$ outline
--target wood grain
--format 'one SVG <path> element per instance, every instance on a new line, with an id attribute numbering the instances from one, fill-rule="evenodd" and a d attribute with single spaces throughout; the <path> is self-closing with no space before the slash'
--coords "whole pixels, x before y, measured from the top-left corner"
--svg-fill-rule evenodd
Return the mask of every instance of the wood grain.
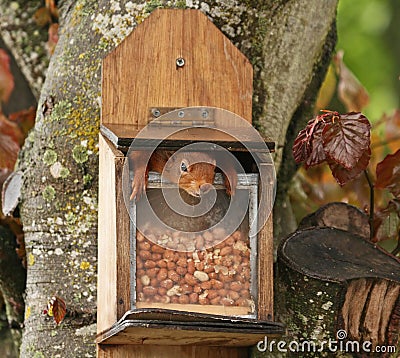
<path id="1" fill-rule="evenodd" d="M 210 305 L 188 304 L 171 304 L 156 303 L 142 302 L 137 302 L 136 305 L 137 308 L 156 308 L 176 310 L 181 311 L 196 312 L 210 314 L 214 314 L 230 316 L 243 316 L 247 315 L 252 314 L 250 307 L 234 307 L 218 305 Z"/>
<path id="2" fill-rule="evenodd" d="M 100 134 L 99 139 L 99 201 L 98 224 L 98 289 L 97 330 L 100 332 L 110 327 L 117 319 L 116 284 L 116 207 L 112 204 L 115 199 L 115 171 L 114 160 L 116 156 L 115 150 L 108 146 L 105 139 Z"/>
<path id="3" fill-rule="evenodd" d="M 400 297 L 400 283 L 387 280 L 374 278 L 362 278 L 351 280 L 348 284 L 340 314 L 340 322 L 342 322 L 343 329 L 348 333 L 348 338 L 359 341 L 371 341 L 374 346 L 377 345 L 391 344 L 397 339 L 400 330 L 395 312 L 400 305 L 399 301 Z"/>
<path id="4" fill-rule="evenodd" d="M 181 329 L 174 329 L 170 327 L 166 328 L 140 327 L 127 327 L 121 332 L 107 339 L 103 344 L 121 344 L 144 345 L 176 345 L 219 346 L 231 346 L 240 347 L 253 345 L 264 338 L 265 334 L 261 332 L 257 334 L 253 333 L 228 332 L 224 330 L 219 331 L 213 331 Z"/>
<path id="5" fill-rule="evenodd" d="M 211 347 L 213 348 L 198 346 L 163 346 L 157 345 L 151 346 L 139 345 L 98 345 L 97 356 L 99 358 L 133 358 L 131 357 L 140 358 L 248 358 L 248 349 L 245 347 L 240 348 L 236 347 Z"/>
<path id="6" fill-rule="evenodd" d="M 273 312 L 274 306 L 273 301 L 274 297 L 273 288 L 273 229 L 272 208 L 274 197 L 274 172 L 273 165 L 266 163 L 261 163 L 260 168 L 259 197 L 259 211 L 258 215 L 261 222 L 265 221 L 265 223 L 261 228 L 258 235 L 258 298 L 257 311 L 259 320 L 272 321 L 274 316 Z M 265 185 L 265 187 L 262 186 L 263 180 Z"/>
<path id="7" fill-rule="evenodd" d="M 233 112 L 251 122 L 252 100 L 252 66 L 245 56 L 198 10 L 164 9 L 156 10 L 142 23 L 112 52 L 104 59 L 102 69 L 102 124 L 128 124 L 137 129 L 141 126 L 147 125 L 150 107 L 168 107 L 179 108 L 191 106 L 208 106 L 222 108 Z M 176 67 L 176 59 L 181 57 L 185 59 L 185 66 Z"/>
<path id="8" fill-rule="evenodd" d="M 258 240 L 258 294 L 257 315 L 259 320 L 263 320 L 272 321 L 274 316 L 273 313 L 273 260 L 273 242 L 272 231 L 273 227 L 272 218 L 272 212 L 265 224 L 259 233 Z"/>
<path id="9" fill-rule="evenodd" d="M 297 230 L 299 231 L 307 228 L 316 227 L 332 227 L 348 231 L 366 238 L 369 239 L 370 235 L 370 230 L 368 220 L 368 216 L 358 208 L 343 202 L 332 202 L 321 207 L 315 212 L 303 218 L 300 223 Z"/>
<path id="10" fill-rule="evenodd" d="M 108 329 L 113 324 L 126 312 L 130 309 L 129 270 L 129 217 L 124 204 L 122 194 L 122 169 L 126 159 L 122 153 L 114 148 L 101 134 L 99 140 L 99 202 L 98 225 L 98 307 L 97 326 L 98 332 Z"/>
<path id="11" fill-rule="evenodd" d="M 115 161 L 116 180 L 115 187 L 116 199 L 115 197 L 116 213 L 117 241 L 116 246 L 117 286 L 117 318 L 120 319 L 131 307 L 131 301 L 130 296 L 131 292 L 130 285 L 131 281 L 130 250 L 130 219 L 128 211 L 124 201 L 123 192 L 123 175 L 129 175 L 129 170 L 123 171 L 124 166 L 127 161 L 126 157 L 122 158 L 116 158 Z"/>
<path id="12" fill-rule="evenodd" d="M 367 278 L 373 278 L 386 279 L 400 283 L 400 262 L 399 258 L 389 254 L 378 246 L 362 237 L 343 230 L 327 227 L 321 227 L 302 230 L 295 233 L 283 241 L 280 247 L 280 258 L 286 262 L 290 267 L 303 274 L 318 279 L 333 282 L 342 282 L 354 279 Z"/>

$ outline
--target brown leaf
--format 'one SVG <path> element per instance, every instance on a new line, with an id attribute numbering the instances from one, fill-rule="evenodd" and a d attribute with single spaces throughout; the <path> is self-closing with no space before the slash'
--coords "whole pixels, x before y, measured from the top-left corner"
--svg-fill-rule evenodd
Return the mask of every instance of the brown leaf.
<path id="1" fill-rule="evenodd" d="M 33 15 L 34 20 L 38 26 L 43 27 L 52 22 L 50 10 L 46 7 L 41 7 L 35 12 L 34 17 Z"/>
<path id="2" fill-rule="evenodd" d="M 376 176 L 377 178 L 376 183 L 376 187 L 382 189 L 387 188 L 395 197 L 400 198 L 400 148 L 396 153 L 387 155 L 384 160 L 377 165 L 376 172 Z"/>
<path id="3" fill-rule="evenodd" d="M 10 59 L 8 55 L 4 49 L 0 49 L 0 102 L 7 102 L 14 88 L 14 79 L 12 74 L 10 70 Z"/>
<path id="4" fill-rule="evenodd" d="M 385 240 L 392 239 L 398 239 L 398 233 L 400 222 L 399 223 L 400 215 L 400 201 L 395 199 L 389 201 L 388 205 L 384 208 L 375 211 L 374 218 L 374 242 Z"/>
<path id="5" fill-rule="evenodd" d="M 0 133 L 0 169 L 8 169 L 13 170 L 17 157 L 20 148 L 19 146 L 10 136 Z"/>
<path id="6" fill-rule="evenodd" d="M 22 132 L 17 123 L 13 122 L 9 120 L 1 113 L 0 114 L 0 132 L 2 135 L 10 137 L 14 142 L 20 145 L 22 144 L 24 140 L 24 136 Z"/>
<path id="7" fill-rule="evenodd" d="M 54 23 L 50 25 L 48 31 L 48 40 L 46 44 L 47 50 L 50 57 L 54 52 L 55 48 L 59 38 L 58 33 L 59 26 L 58 23 Z"/>
<path id="8" fill-rule="evenodd" d="M 395 109 L 391 115 L 387 116 L 386 115 L 384 131 L 385 139 L 385 145 L 390 148 L 393 152 L 400 148 L 400 109 Z"/>
<path id="9" fill-rule="evenodd" d="M 338 92 L 338 96 L 341 101 L 345 106 L 348 112 L 354 111 L 357 112 L 362 111 L 362 109 L 368 105 L 369 101 L 369 96 L 366 90 L 359 81 L 356 77 L 344 64 L 343 59 L 344 52 L 341 49 L 334 58 L 334 62 L 336 66 L 337 71 L 339 75 Z"/>
<path id="10" fill-rule="evenodd" d="M 368 166 L 371 155 L 371 151 L 369 147 L 362 155 L 358 162 L 350 169 L 348 169 L 337 162 L 329 158 L 327 161 L 332 172 L 332 174 L 336 180 L 341 186 L 354 179 L 362 173 Z"/>
<path id="11" fill-rule="evenodd" d="M 36 108 L 32 107 L 31 108 L 13 113 L 8 116 L 9 120 L 9 121 L 13 122 L 17 124 L 22 134 L 23 138 L 27 137 L 28 133 L 33 127 L 35 122 L 36 112 Z"/>
<path id="12" fill-rule="evenodd" d="M 326 124 L 322 132 L 323 144 L 325 153 L 330 159 L 348 170 L 350 170 L 358 164 L 362 156 L 365 161 L 365 152 L 370 149 L 370 124 L 367 118 L 360 113 L 354 113 L 354 112 L 338 116 L 332 116 L 330 121 Z"/>
<path id="13" fill-rule="evenodd" d="M 49 316 L 53 316 L 55 321 L 57 325 L 63 320 L 66 314 L 66 304 L 64 300 L 57 296 L 53 296 L 48 303 L 48 314 Z"/>

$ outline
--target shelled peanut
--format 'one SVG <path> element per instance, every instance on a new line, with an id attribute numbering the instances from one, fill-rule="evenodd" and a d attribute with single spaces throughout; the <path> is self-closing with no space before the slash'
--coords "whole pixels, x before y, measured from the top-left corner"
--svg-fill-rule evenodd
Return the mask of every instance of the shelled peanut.
<path id="1" fill-rule="evenodd" d="M 251 313 L 254 309 L 254 304 L 250 292 L 250 281 L 251 277 L 249 241 L 241 231 L 236 231 L 221 242 L 218 238 L 225 237 L 224 229 L 215 229 L 191 238 L 186 238 L 178 233 L 157 235 L 147 230 L 144 236 L 137 231 L 136 282 L 137 301 L 142 302 L 237 306 L 248 307 Z M 218 243 L 211 247 L 214 243 Z"/>

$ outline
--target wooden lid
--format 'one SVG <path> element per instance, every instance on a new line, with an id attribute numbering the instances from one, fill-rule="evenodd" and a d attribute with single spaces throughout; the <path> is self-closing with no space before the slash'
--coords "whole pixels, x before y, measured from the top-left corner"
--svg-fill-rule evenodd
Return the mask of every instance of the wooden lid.
<path id="1" fill-rule="evenodd" d="M 203 142 L 205 150 L 218 150 L 219 146 L 232 151 L 273 152 L 275 144 L 271 139 L 262 137 L 258 131 L 246 120 L 232 112 L 220 108 L 208 107 L 189 107 L 171 111 L 161 115 L 153 116 L 152 121 L 145 126 L 134 126 L 126 124 L 115 124 L 101 125 L 101 132 L 107 138 L 120 150 L 127 151 L 132 144 L 134 149 L 162 149 L 175 150 L 193 143 Z M 208 142 L 209 148 L 205 147 Z"/>
<path id="2" fill-rule="evenodd" d="M 252 109 L 252 86 L 253 70 L 249 61 L 222 33 L 204 14 L 197 10 L 165 9 L 157 9 L 146 19 L 113 51 L 103 60 L 102 75 L 102 112 L 101 125 L 120 136 L 119 125 L 138 130 L 146 126 L 151 118 L 150 113 L 151 109 L 180 108 L 192 106 L 202 106 L 217 107 L 233 112 L 251 123 Z"/>

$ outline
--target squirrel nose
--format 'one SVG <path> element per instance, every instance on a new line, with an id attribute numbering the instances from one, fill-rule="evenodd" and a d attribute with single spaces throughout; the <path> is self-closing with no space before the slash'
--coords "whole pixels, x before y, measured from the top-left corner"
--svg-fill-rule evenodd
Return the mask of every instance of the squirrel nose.
<path id="1" fill-rule="evenodd" d="M 210 191 L 213 186 L 212 185 L 212 184 L 207 183 L 200 185 L 200 194 L 205 194 Z"/>

